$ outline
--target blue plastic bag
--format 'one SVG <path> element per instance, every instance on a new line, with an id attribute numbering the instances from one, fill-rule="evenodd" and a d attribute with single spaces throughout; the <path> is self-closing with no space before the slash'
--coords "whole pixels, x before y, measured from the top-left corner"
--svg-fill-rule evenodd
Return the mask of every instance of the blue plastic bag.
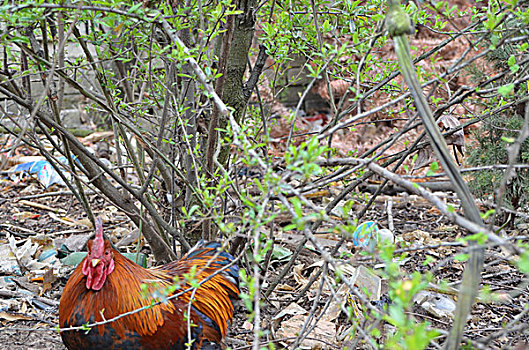
<path id="1" fill-rule="evenodd" d="M 28 163 L 19 164 L 12 168 L 9 172 L 14 173 L 21 173 L 36 174 L 39 181 L 46 188 L 54 184 L 65 186 L 64 181 L 52 165 L 46 160 L 38 160 L 40 161 L 26 162 Z M 66 157 L 63 156 L 56 159 L 61 163 L 66 164 Z M 70 174 L 66 172 L 62 172 L 69 180 Z"/>

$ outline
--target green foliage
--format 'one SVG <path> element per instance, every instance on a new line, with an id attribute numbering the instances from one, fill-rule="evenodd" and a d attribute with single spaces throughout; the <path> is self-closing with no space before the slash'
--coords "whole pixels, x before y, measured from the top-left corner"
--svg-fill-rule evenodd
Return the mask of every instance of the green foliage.
<path id="1" fill-rule="evenodd" d="M 385 349 L 425 349 L 435 337 L 439 335 L 438 331 L 432 328 L 428 322 L 418 322 L 408 311 L 413 307 L 413 298 L 419 291 L 424 290 L 432 279 L 432 274 L 424 274 L 417 272 L 412 273 L 411 278 L 406 278 L 399 268 L 399 266 L 393 254 L 394 250 L 394 246 L 388 245 L 383 247 L 380 256 L 385 263 L 383 275 L 387 280 L 389 285 L 389 296 L 392 302 L 388 307 L 388 313 L 382 316 L 385 321 L 393 325 L 396 329 L 394 333 L 387 336 L 384 342 Z M 402 255 L 399 259 L 405 258 Z"/>
<path id="2" fill-rule="evenodd" d="M 285 153 L 285 160 L 288 169 L 300 174 L 303 178 L 308 179 L 312 176 L 319 175 L 322 173 L 321 167 L 315 162 L 321 155 L 327 151 L 327 147 L 319 144 L 319 140 L 314 137 L 308 142 L 304 142 L 299 146 L 290 145 L 289 152 Z"/>
<path id="3" fill-rule="evenodd" d="M 470 148 L 468 160 L 469 164 L 476 166 L 484 166 L 502 164 L 508 164 L 508 151 L 509 141 L 518 137 L 523 120 L 521 116 L 511 113 L 505 113 L 500 115 L 496 115 L 488 119 L 474 134 L 477 145 Z M 529 173 L 527 169 L 517 169 L 515 176 L 507 187 L 507 192 L 504 199 L 504 205 L 510 208 L 516 208 L 529 204 Z M 484 169 L 484 170 L 474 173 L 470 182 L 471 189 L 475 195 L 486 199 L 493 195 L 504 175 L 504 170 Z M 522 145 L 520 153 L 517 158 L 516 163 L 528 164 L 529 160 L 529 141 L 525 141 Z"/>
<path id="4" fill-rule="evenodd" d="M 519 260 L 517 261 L 517 265 L 521 272 L 526 273 L 524 274 L 529 275 L 529 252 L 527 251 L 521 255 Z"/>
<path id="5" fill-rule="evenodd" d="M 516 16 L 503 17 L 503 13 L 498 12 L 498 4 L 491 4 L 484 27 L 491 32 L 488 43 L 482 45 L 495 48 L 485 56 L 495 69 L 502 71 L 506 73 L 502 78 L 486 87 L 497 89 L 498 95 L 486 100 L 486 106 L 489 110 L 502 109 L 500 113 L 492 113 L 482 122 L 480 128 L 474 133 L 475 145 L 469 148 L 468 164 L 475 166 L 491 166 L 508 164 L 508 147 L 519 137 L 519 133 L 523 123 L 524 104 L 515 104 L 509 108 L 501 108 L 508 103 L 527 97 L 529 90 L 527 83 L 520 84 L 516 83 L 516 75 L 522 68 L 519 62 L 524 58 L 523 54 L 527 49 L 527 43 L 514 44 L 510 43 L 504 43 L 496 48 L 499 40 L 526 32 L 524 21 L 527 15 L 527 10 L 518 9 Z M 515 177 L 507 184 L 507 190 L 502 204 L 514 209 L 526 206 L 529 202 L 528 192 L 529 182 L 527 169 L 517 169 Z M 493 197 L 503 178 L 505 170 L 501 169 L 488 168 L 473 174 L 470 185 L 475 195 L 487 199 Z M 515 160 L 515 164 L 527 164 L 529 159 L 529 143 L 526 139 L 521 146 L 520 152 Z M 487 78 L 476 67 L 468 69 L 472 78 L 476 81 Z M 514 6 L 517 1 L 509 1 L 508 6 Z"/>
<path id="6" fill-rule="evenodd" d="M 431 163 L 427 172 L 427 176 L 432 176 L 438 171 L 439 167 L 439 166 L 438 162 L 435 161 Z"/>

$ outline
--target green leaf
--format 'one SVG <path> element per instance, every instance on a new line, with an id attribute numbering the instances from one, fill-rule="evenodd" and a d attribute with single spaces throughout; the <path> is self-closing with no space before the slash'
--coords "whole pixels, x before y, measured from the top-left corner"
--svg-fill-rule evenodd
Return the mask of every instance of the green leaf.
<path id="1" fill-rule="evenodd" d="M 133 13 L 137 11 L 141 6 L 142 8 L 143 3 L 142 2 L 138 2 L 137 4 L 132 6 L 128 9 L 127 13 Z"/>
<path id="2" fill-rule="evenodd" d="M 510 55 L 509 59 L 507 61 L 508 64 L 511 68 L 516 62 L 515 57 L 514 55 Z"/>
<path id="3" fill-rule="evenodd" d="M 496 212 L 496 210 L 495 209 L 491 209 L 486 212 L 481 214 L 481 217 L 485 220 L 487 220 L 490 216 Z"/>
<path id="4" fill-rule="evenodd" d="M 433 256 L 427 255 L 425 259 L 422 264 L 423 266 L 427 266 L 431 263 L 435 261 L 435 258 L 431 257 Z"/>
<path id="5" fill-rule="evenodd" d="M 464 237 L 464 241 L 474 241 L 481 245 L 485 244 L 486 243 L 488 239 L 487 235 L 481 232 L 479 233 L 474 234 Z"/>
<path id="6" fill-rule="evenodd" d="M 376 338 L 379 338 L 381 335 L 381 333 L 379 329 L 377 328 L 373 328 L 371 331 L 371 335 Z"/>
<path id="7" fill-rule="evenodd" d="M 454 257 L 454 261 L 456 261 L 463 262 L 468 260 L 469 256 L 470 255 L 466 254 L 462 253 L 463 254 L 459 254 Z"/>
<path id="8" fill-rule="evenodd" d="M 406 316 L 403 309 L 398 306 L 394 305 L 391 305 L 389 309 L 389 314 L 391 318 L 390 318 L 389 322 L 393 324 L 398 327 L 401 327 L 405 325 L 406 321 Z"/>
<path id="9" fill-rule="evenodd" d="M 514 89 L 514 84 L 512 83 L 510 84 L 504 85 L 499 87 L 498 89 L 498 93 L 503 97 L 506 98 L 513 93 Z"/>
<path id="10" fill-rule="evenodd" d="M 288 260 L 292 255 L 293 254 L 290 250 L 279 245 L 274 245 L 274 250 L 273 248 L 272 256 L 275 260 L 282 261 Z"/>
<path id="11" fill-rule="evenodd" d="M 432 162 L 430 165 L 430 170 L 434 172 L 438 171 L 439 167 L 439 166 L 438 162 Z"/>
<path id="12" fill-rule="evenodd" d="M 529 275 L 529 251 L 526 250 L 520 257 L 517 262 L 517 265 L 521 272 L 526 273 L 524 274 Z"/>

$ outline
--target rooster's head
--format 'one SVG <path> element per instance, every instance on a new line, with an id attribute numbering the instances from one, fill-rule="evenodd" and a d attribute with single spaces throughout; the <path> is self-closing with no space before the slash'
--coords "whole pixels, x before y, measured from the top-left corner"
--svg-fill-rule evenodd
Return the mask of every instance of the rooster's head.
<path id="1" fill-rule="evenodd" d="M 102 220 L 98 217 L 95 222 L 96 226 L 96 234 L 95 238 L 87 243 L 88 249 L 88 254 L 83 264 L 82 273 L 87 277 L 86 284 L 86 288 L 96 291 L 100 290 L 103 286 L 108 275 L 113 271 L 115 266 L 113 253 L 109 242 L 104 240 L 103 233 Z"/>

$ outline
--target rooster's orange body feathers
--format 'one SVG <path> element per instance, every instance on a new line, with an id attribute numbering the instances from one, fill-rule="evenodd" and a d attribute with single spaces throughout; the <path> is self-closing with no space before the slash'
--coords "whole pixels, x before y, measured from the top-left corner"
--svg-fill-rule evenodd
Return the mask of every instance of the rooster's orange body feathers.
<path id="1" fill-rule="evenodd" d="M 108 241 L 104 240 L 104 250 L 94 257 L 95 245 L 102 244 L 102 227 L 97 227 L 101 237 L 89 242 L 89 254 L 72 274 L 67 283 L 61 298 L 59 310 L 59 320 L 61 328 L 84 325 L 111 319 L 115 317 L 151 304 L 155 296 L 159 300 L 163 300 L 164 291 L 176 284 L 176 289 L 167 295 L 182 294 L 175 298 L 133 314 L 127 315 L 112 322 L 94 327 L 89 331 L 62 331 L 61 335 L 64 343 L 70 349 L 187 349 L 189 343 L 191 349 L 221 349 L 220 343 L 226 335 L 228 323 L 232 318 L 234 309 L 233 300 L 239 295 L 238 280 L 238 269 L 236 265 L 228 266 L 234 258 L 230 255 L 218 250 L 219 243 L 200 244 L 180 260 L 158 268 L 145 269 L 127 259 L 111 247 Z M 184 275 L 191 275 L 198 283 L 208 278 L 193 294 L 193 290 L 181 293 L 191 287 L 184 279 Z"/>

